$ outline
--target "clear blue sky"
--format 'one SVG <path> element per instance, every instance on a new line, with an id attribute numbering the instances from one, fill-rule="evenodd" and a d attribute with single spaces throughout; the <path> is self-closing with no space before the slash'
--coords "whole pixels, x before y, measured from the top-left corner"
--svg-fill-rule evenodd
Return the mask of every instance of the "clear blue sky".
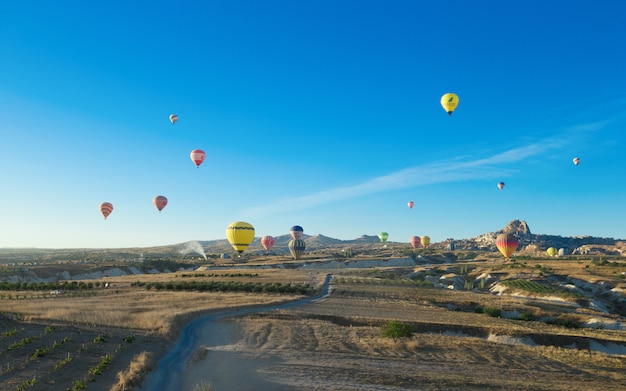
<path id="1" fill-rule="evenodd" d="M 460 1 L 231 0 L 227 1 L 28 1 L 2 1 L 0 7 L 0 247 L 140 247 L 225 238 L 225 229 L 231 221 L 247 221 L 256 228 L 256 236 L 287 234 L 292 225 L 301 225 L 307 235 L 321 234 L 345 240 L 387 231 L 391 242 L 408 242 L 411 235 L 430 235 L 432 242 L 468 238 L 503 228 L 512 219 L 525 220 L 533 233 L 626 238 L 626 1 Z M 438 101 L 445 92 L 457 93 L 461 102 L 452 116 L 446 114 Z M 197 169 L 188 156 L 196 148 L 207 152 L 206 161 Z M 151 203 L 154 196 L 165 195 L 170 202 L 160 214 Z M 106 200 L 116 208 L 105 222 L 97 209 Z M 172 112 L 180 116 L 173 126 L 168 118 Z M 496 185 L 501 180 L 507 184 L 501 192 Z M 571 162 L 578 155 L 580 166 Z"/>

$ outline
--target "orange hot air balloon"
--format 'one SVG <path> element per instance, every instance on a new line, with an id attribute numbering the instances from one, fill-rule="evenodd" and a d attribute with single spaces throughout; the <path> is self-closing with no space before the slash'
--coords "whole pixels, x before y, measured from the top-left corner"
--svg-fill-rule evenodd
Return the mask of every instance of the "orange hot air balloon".
<path id="1" fill-rule="evenodd" d="M 273 247 L 275 243 L 275 239 L 273 236 L 267 235 L 262 237 L 261 242 L 262 246 L 268 251 Z"/>
<path id="2" fill-rule="evenodd" d="M 512 234 L 508 233 L 504 233 L 499 235 L 496 239 L 496 245 L 498 249 L 505 257 L 505 258 L 509 259 L 511 255 L 515 252 L 519 244 L 518 239 Z"/>
<path id="3" fill-rule="evenodd" d="M 111 203 L 107 202 L 104 202 L 100 204 L 99 209 L 105 220 L 107 219 L 107 218 L 113 210 L 113 206 Z"/>
<path id="4" fill-rule="evenodd" d="M 409 201 L 407 204 L 410 210 L 411 209 L 413 208 L 415 203 L 413 201 Z"/>
<path id="5" fill-rule="evenodd" d="M 505 183 L 503 182 L 499 182 L 497 185 L 500 190 L 503 190 L 504 186 L 505 188 Z"/>
<path id="6" fill-rule="evenodd" d="M 170 122 L 173 124 L 175 124 L 178 120 L 178 115 L 176 114 L 171 114 L 169 117 Z"/>
<path id="7" fill-rule="evenodd" d="M 413 248 L 415 249 L 421 246 L 421 240 L 419 236 L 412 236 L 410 239 L 410 243 Z"/>
<path id="8" fill-rule="evenodd" d="M 206 155 L 204 151 L 197 149 L 195 149 L 191 151 L 190 156 L 191 159 L 197 167 L 199 167 L 205 159 Z"/>
<path id="9" fill-rule="evenodd" d="M 155 196 L 153 199 L 153 205 L 161 212 L 163 208 L 167 205 L 168 201 L 166 197 L 164 196 L 158 195 L 160 196 Z"/>

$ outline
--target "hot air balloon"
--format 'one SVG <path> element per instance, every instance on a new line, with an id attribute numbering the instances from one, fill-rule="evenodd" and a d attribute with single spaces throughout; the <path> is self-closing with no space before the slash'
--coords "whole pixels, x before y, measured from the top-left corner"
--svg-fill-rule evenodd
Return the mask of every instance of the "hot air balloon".
<path id="1" fill-rule="evenodd" d="M 246 222 L 237 221 L 229 224 L 226 230 L 226 235 L 229 242 L 234 249 L 240 253 L 241 253 L 247 248 L 254 238 L 255 232 L 254 227 L 250 224 Z"/>
<path id="2" fill-rule="evenodd" d="M 299 260 L 304 252 L 304 251 L 306 247 L 304 240 L 300 239 L 293 239 L 289 241 L 288 246 L 290 252 L 294 258 L 294 259 Z"/>
<path id="3" fill-rule="evenodd" d="M 267 235 L 262 237 L 261 242 L 262 246 L 268 251 L 272 248 L 275 243 L 275 239 L 273 236 Z"/>
<path id="4" fill-rule="evenodd" d="M 386 232 L 380 232 L 378 235 L 379 238 L 381 242 L 385 243 L 387 240 L 389 236 L 390 235 Z"/>
<path id="5" fill-rule="evenodd" d="M 576 166 L 579 165 L 580 161 L 580 158 L 576 157 L 574 159 L 573 157 L 573 162 Z"/>
<path id="6" fill-rule="evenodd" d="M 567 255 L 568 251 L 567 248 L 559 248 L 558 253 L 559 256 L 563 256 Z"/>
<path id="7" fill-rule="evenodd" d="M 175 124 L 178 120 L 178 115 L 176 114 L 171 114 L 169 117 L 170 122 L 173 124 Z"/>
<path id="8" fill-rule="evenodd" d="M 303 233 L 303 229 L 301 226 L 295 225 L 296 226 L 292 226 L 290 230 L 290 234 L 293 239 L 300 239 Z"/>
<path id="9" fill-rule="evenodd" d="M 425 248 L 429 245 L 430 241 L 430 237 L 428 236 L 421 236 L 420 241 L 422 246 Z"/>
<path id="10" fill-rule="evenodd" d="M 204 151 L 197 149 L 195 149 L 191 151 L 190 156 L 191 159 L 197 167 L 199 167 L 205 159 L 206 155 Z"/>
<path id="11" fill-rule="evenodd" d="M 450 251 L 455 251 L 455 243 L 453 242 L 449 242 L 447 245 L 447 250 Z"/>
<path id="12" fill-rule="evenodd" d="M 415 249 L 421 246 L 421 240 L 419 236 L 412 236 L 410 239 L 410 243 L 413 248 Z"/>
<path id="13" fill-rule="evenodd" d="M 553 257 L 557 255 L 557 249 L 553 247 L 549 247 L 546 252 L 548 256 Z"/>
<path id="14" fill-rule="evenodd" d="M 113 210 L 113 206 L 111 203 L 107 202 L 104 202 L 100 204 L 99 209 L 105 220 L 107 219 L 107 218 Z"/>
<path id="15" fill-rule="evenodd" d="M 503 182 L 499 182 L 497 185 L 497 186 L 500 190 L 504 190 L 503 189 L 505 185 L 505 183 Z"/>
<path id="16" fill-rule="evenodd" d="M 496 239 L 496 245 L 499 251 L 508 259 L 514 252 L 517 248 L 519 243 L 518 239 L 512 234 L 508 233 L 504 233 L 499 235 Z"/>
<path id="17" fill-rule="evenodd" d="M 411 209 L 414 207 L 414 203 L 413 201 L 409 201 L 407 204 L 410 210 Z"/>
<path id="18" fill-rule="evenodd" d="M 167 205 L 168 201 L 166 197 L 164 196 L 158 195 L 160 196 L 155 196 L 153 199 L 153 205 L 161 212 L 163 208 Z"/>
<path id="19" fill-rule="evenodd" d="M 459 102 L 459 99 L 457 95 L 453 93 L 445 93 L 441 98 L 440 102 L 444 110 L 451 116 L 453 111 L 455 110 Z"/>

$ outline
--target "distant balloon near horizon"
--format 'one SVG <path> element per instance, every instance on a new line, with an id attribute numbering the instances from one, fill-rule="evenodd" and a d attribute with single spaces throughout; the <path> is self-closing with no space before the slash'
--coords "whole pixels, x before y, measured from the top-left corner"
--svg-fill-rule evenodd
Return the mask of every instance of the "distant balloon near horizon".
<path id="1" fill-rule="evenodd" d="M 113 206 L 111 203 L 107 202 L 104 202 L 99 205 L 99 209 L 105 220 L 106 220 L 113 210 Z"/>
<path id="2" fill-rule="evenodd" d="M 190 157 L 193 162 L 198 168 L 202 164 L 205 159 L 206 155 L 204 151 L 199 149 L 195 149 L 191 151 L 190 156 Z"/>
<path id="3" fill-rule="evenodd" d="M 441 105 L 446 112 L 447 112 L 450 117 L 458 105 L 459 101 L 459 97 L 456 94 L 452 93 L 447 93 L 442 96 L 440 101 Z"/>
<path id="4" fill-rule="evenodd" d="M 267 235 L 262 237 L 261 242 L 262 246 L 264 247 L 266 251 L 268 251 L 273 247 L 275 243 L 275 239 L 273 236 Z"/>
<path id="5" fill-rule="evenodd" d="M 386 232 L 380 232 L 378 235 L 379 238 L 381 242 L 386 243 L 387 239 L 388 241 L 389 234 Z"/>
<path id="6" fill-rule="evenodd" d="M 171 114 L 169 117 L 170 122 L 173 124 L 175 124 L 178 120 L 178 115 L 176 114 Z"/>
<path id="7" fill-rule="evenodd" d="M 506 259 L 509 259 L 512 254 L 516 251 L 519 244 L 518 239 L 513 234 L 509 233 L 504 233 L 499 235 L 496 239 L 496 245 L 499 251 L 504 255 Z"/>
<path id="8" fill-rule="evenodd" d="M 241 254 L 250 244 L 254 240 L 255 231 L 254 227 L 249 223 L 240 221 L 236 221 L 228 225 L 226 229 L 226 233 L 227 239 L 233 248 Z"/>
<path id="9" fill-rule="evenodd" d="M 410 243 L 411 245 L 414 249 L 419 248 L 421 244 L 421 240 L 419 236 L 412 236 L 410 239 Z"/>
<path id="10" fill-rule="evenodd" d="M 505 188 L 505 183 L 503 182 L 499 182 L 497 185 L 497 187 L 501 190 L 503 190 L 504 186 Z"/>
<path id="11" fill-rule="evenodd" d="M 409 209 L 412 209 L 413 208 L 415 203 L 413 202 L 415 201 L 409 201 L 407 204 Z"/>
<path id="12" fill-rule="evenodd" d="M 549 247 L 546 252 L 548 256 L 553 257 L 557 255 L 557 249 L 553 247 Z"/>
<path id="13" fill-rule="evenodd" d="M 430 240 L 431 240 L 429 236 L 428 236 L 425 235 L 420 237 L 420 240 L 422 247 L 426 248 L 430 244 Z"/>
<path id="14" fill-rule="evenodd" d="M 293 239 L 300 239 L 303 233 L 303 229 L 302 227 L 298 225 L 295 225 L 290 228 L 290 234 Z"/>
<path id="15" fill-rule="evenodd" d="M 288 247 L 290 252 L 294 259 L 299 260 L 305 251 L 306 245 L 303 239 L 291 239 L 288 244 Z"/>
<path id="16" fill-rule="evenodd" d="M 574 160 L 573 161 L 574 165 L 577 165 L 575 166 L 579 165 L 580 161 L 580 158 L 576 157 L 572 159 Z"/>
<path id="17" fill-rule="evenodd" d="M 153 201 L 153 204 L 158 210 L 160 212 L 164 209 L 168 202 L 168 199 L 164 196 L 160 195 L 154 197 L 152 203 Z"/>

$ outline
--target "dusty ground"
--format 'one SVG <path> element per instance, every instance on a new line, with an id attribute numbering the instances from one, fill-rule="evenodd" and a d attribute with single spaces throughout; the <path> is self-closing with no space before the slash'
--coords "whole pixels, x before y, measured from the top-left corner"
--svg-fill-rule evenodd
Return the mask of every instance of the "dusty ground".
<path id="1" fill-rule="evenodd" d="M 211 384 L 217 390 L 460 390 L 504 389 L 509 390 L 557 390 L 590 389 L 619 390 L 626 388 L 626 358 L 608 355 L 588 350 L 567 348 L 571 344 L 582 344 L 587 338 L 579 336 L 558 336 L 558 330 L 536 329 L 479 314 L 451 322 L 446 310 L 402 306 L 383 300 L 345 299 L 329 299 L 297 310 L 273 312 L 237 319 L 219 321 L 209 327 L 222 337 L 215 340 L 208 339 L 187 364 L 185 390 L 201 382 Z M 390 318 L 424 322 L 413 337 L 395 342 L 379 337 L 381 320 Z M 354 313 L 373 315 L 367 318 L 353 316 Z M 429 321 L 448 319 L 446 323 L 434 324 Z M 339 314 L 341 308 L 346 309 L 344 316 Z M 539 342 L 532 344 L 532 337 Z"/>
<path id="2" fill-rule="evenodd" d="M 536 317 L 568 315 L 572 320 L 596 317 L 598 313 L 566 303 L 499 297 L 492 294 L 408 286 L 401 281 L 383 285 L 347 282 L 336 284 L 330 297 L 303 306 L 214 321 L 206 325 L 201 343 L 187 361 L 182 390 L 191 390 L 199 384 L 210 384 L 213 391 L 238 390 L 427 390 L 558 390 L 589 389 L 620 390 L 626 388 L 626 332 L 619 330 L 600 330 L 565 327 L 544 322 L 496 318 L 475 311 L 477 305 L 498 307 L 504 311 L 534 313 Z M 154 364 L 173 346 L 175 340 L 155 336 L 147 331 L 93 324 L 60 322 L 53 319 L 39 319 L 26 309 L 35 298 L 0 302 L 4 312 L 11 303 L 11 313 L 0 318 L 0 390 L 63 390 L 70 389 L 105 390 L 116 389 L 117 373 L 128 368 L 133 357 L 142 352 L 152 352 Z M 380 337 L 380 327 L 391 319 L 411 324 L 415 330 L 413 337 L 395 341 Z M 155 298 L 181 300 L 167 305 L 185 307 L 185 294 L 160 292 Z M 119 288 L 119 297 L 127 301 L 134 289 L 145 295 L 145 288 Z M 111 363 L 98 374 L 91 373 L 108 353 L 112 356 Z M 31 321 L 11 318 L 21 308 Z M 108 293 L 110 302 L 116 304 L 116 294 Z M 619 315 L 603 314 L 608 318 L 620 320 Z M 206 296 L 190 292 L 198 301 Z M 222 295 L 218 303 L 227 303 L 226 295 Z M 36 357 L 38 349 L 46 350 L 42 356 Z M 84 301 L 102 298 L 97 295 Z"/>

